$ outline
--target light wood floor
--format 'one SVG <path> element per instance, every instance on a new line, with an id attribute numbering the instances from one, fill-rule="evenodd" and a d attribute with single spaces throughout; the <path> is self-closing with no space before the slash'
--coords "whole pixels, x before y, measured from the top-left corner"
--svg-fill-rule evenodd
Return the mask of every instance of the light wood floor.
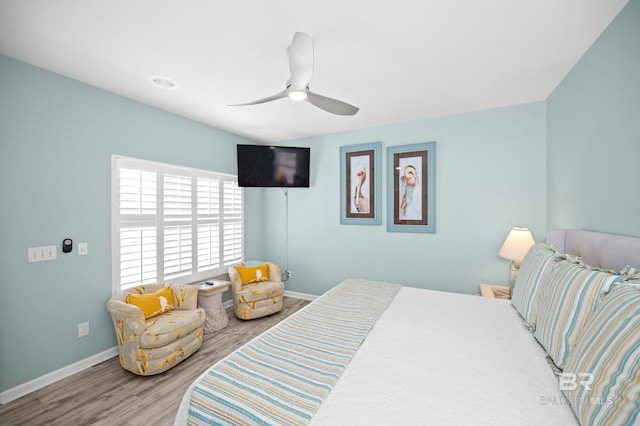
<path id="1" fill-rule="evenodd" d="M 103 425 L 107 426 L 118 425 L 172 425 L 180 402 L 188 386 L 211 365 L 268 328 L 305 306 L 309 301 L 285 297 L 283 310 L 271 316 L 249 321 L 240 321 L 228 310 L 230 321 L 228 327 L 215 333 L 206 335 L 202 346 L 196 353 L 173 368 L 159 375 L 143 377 L 137 376 L 120 367 L 117 357 L 108 360 L 4 405 L 0 405 L 0 425 Z"/>

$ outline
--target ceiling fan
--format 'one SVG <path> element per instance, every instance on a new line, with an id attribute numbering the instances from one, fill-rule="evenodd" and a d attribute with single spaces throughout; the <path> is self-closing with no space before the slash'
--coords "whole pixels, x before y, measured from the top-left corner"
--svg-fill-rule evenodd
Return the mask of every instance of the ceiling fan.
<path id="1" fill-rule="evenodd" d="M 313 44 L 313 40 L 310 35 L 300 32 L 296 32 L 288 49 L 290 72 L 291 75 L 284 90 L 273 95 L 252 102 L 229 106 L 244 106 L 264 103 L 287 97 L 299 101 L 304 100 L 321 109 L 330 113 L 347 116 L 354 115 L 359 111 L 359 108 L 344 102 L 314 93 L 309 90 L 309 84 L 313 71 L 314 59 Z"/>

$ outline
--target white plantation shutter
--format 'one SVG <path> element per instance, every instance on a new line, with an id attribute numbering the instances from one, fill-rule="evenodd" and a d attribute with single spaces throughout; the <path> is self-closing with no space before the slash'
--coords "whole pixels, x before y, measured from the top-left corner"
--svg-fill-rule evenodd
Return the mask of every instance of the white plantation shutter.
<path id="1" fill-rule="evenodd" d="M 220 199 L 220 179 L 216 178 L 202 177 L 198 177 L 197 182 L 197 233 L 198 255 L 198 271 L 204 271 L 221 267 L 222 265 L 220 257 Z"/>
<path id="2" fill-rule="evenodd" d="M 163 261 L 164 269 L 164 278 L 168 280 L 178 277 L 192 274 L 192 238 L 191 225 L 186 226 L 164 226 L 164 257 Z"/>
<path id="3" fill-rule="evenodd" d="M 233 180 L 225 180 L 223 184 L 223 260 L 225 265 L 229 265 L 236 262 L 242 258 L 243 245 L 242 212 L 242 191 Z"/>
<path id="4" fill-rule="evenodd" d="M 120 215 L 156 215 L 156 173 L 152 171 L 139 170 L 122 168 L 119 174 L 120 184 L 119 182 L 120 192 Z"/>
<path id="5" fill-rule="evenodd" d="M 120 230 L 120 250 L 121 254 L 120 269 L 120 280 L 122 286 L 128 286 L 143 283 L 152 283 L 156 281 L 157 273 L 157 254 L 156 231 L 155 227 L 149 227 L 145 228 L 128 228 Z"/>
<path id="6" fill-rule="evenodd" d="M 141 284 L 167 281 L 174 282 L 194 282 L 225 273 L 228 266 L 243 259 L 243 190 L 237 186 L 236 176 L 178 167 L 140 160 L 113 156 L 113 237 L 114 291 Z"/>
<path id="7" fill-rule="evenodd" d="M 192 203 L 191 176 L 168 173 L 163 173 L 163 193 L 164 244 L 163 256 L 164 278 L 168 280 L 192 274 L 192 231 L 191 227 L 192 209 Z"/>
<path id="8" fill-rule="evenodd" d="M 178 221 L 190 221 L 192 213 L 192 205 L 191 176 L 178 175 L 172 174 L 163 174 L 163 194 L 164 216 L 165 222 Z"/>
<path id="9" fill-rule="evenodd" d="M 119 214 L 121 226 L 118 232 L 119 240 L 118 245 L 120 252 L 120 265 L 118 274 L 122 287 L 135 285 L 141 283 L 152 283 L 156 281 L 157 275 L 157 242 L 156 229 L 157 207 L 157 187 L 156 172 L 148 170 L 127 168 L 121 168 L 118 172 L 118 184 Z"/>

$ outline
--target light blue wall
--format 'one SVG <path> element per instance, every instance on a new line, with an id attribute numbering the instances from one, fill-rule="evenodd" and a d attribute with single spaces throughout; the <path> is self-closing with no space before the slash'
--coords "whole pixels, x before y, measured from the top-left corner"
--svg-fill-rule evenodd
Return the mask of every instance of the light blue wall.
<path id="1" fill-rule="evenodd" d="M 640 0 L 631 0 L 558 87 L 547 101 L 548 161 L 548 226 L 578 228 L 640 236 L 640 199 L 638 195 L 640 180 L 638 161 L 640 157 Z"/>
<path id="2" fill-rule="evenodd" d="M 537 103 L 379 127 L 287 142 L 312 148 L 312 186 L 308 189 L 292 189 L 289 194 L 289 269 L 294 272 L 287 289 L 318 295 L 348 276 L 384 280 L 423 287 L 469 293 L 477 292 L 478 282 L 505 282 L 509 263 L 495 254 L 511 226 L 530 226 L 537 241 L 543 240 L 547 227 L 568 226 L 639 235 L 636 161 L 640 153 L 640 78 L 640 0 L 632 0 L 545 103 Z M 115 338 L 105 305 L 111 289 L 110 206 L 110 158 L 112 153 L 225 172 L 235 172 L 235 144 L 252 142 L 0 56 L 0 234 L 4 240 L 0 250 L 0 392 L 115 346 Z M 437 141 L 437 234 L 386 233 L 386 210 L 382 226 L 339 225 L 339 147 L 374 141 L 383 142 L 383 182 L 386 182 L 386 146 Z M 259 258 L 284 263 L 285 197 L 279 189 L 249 189 L 245 192 L 246 259 Z M 66 237 L 89 242 L 89 256 L 62 255 L 54 262 L 26 264 L 26 247 L 59 244 Z M 77 339 L 77 323 L 91 321 L 91 336 Z"/>
<path id="3" fill-rule="evenodd" d="M 291 141 L 287 144 L 311 147 L 312 182 L 310 189 L 292 189 L 289 193 L 289 268 L 293 273 L 287 289 L 319 295 L 346 278 L 363 278 L 395 282 L 413 286 L 465 293 L 477 293 L 480 282 L 507 283 L 508 261 L 498 257 L 497 253 L 510 228 L 514 226 L 530 227 L 536 239 L 542 241 L 546 233 L 545 176 L 545 108 L 543 102 L 386 126 Z M 383 226 L 341 225 L 339 205 L 340 183 L 339 146 L 379 141 L 383 144 L 383 206 L 387 202 L 386 191 L 387 172 L 386 151 L 387 146 L 436 141 L 436 200 L 437 234 L 390 233 L 386 231 L 387 211 L 383 211 Z M 263 219 L 263 256 L 283 264 L 285 257 L 285 199 L 280 189 L 266 189 L 259 212 Z"/>
<path id="4" fill-rule="evenodd" d="M 116 346 L 115 333 L 105 305 L 111 291 L 111 155 L 116 154 L 235 174 L 235 145 L 247 140 L 97 89 L 70 79 L 0 56 L 0 234 L 2 238 L 0 255 L 0 392 Z M 27 263 L 27 247 L 58 245 L 58 260 L 49 262 Z M 77 250 L 64 255 L 59 247 L 65 237 L 89 244 L 89 255 L 78 257 Z M 81 339 L 77 339 L 77 324 L 90 320 L 91 335 Z"/>

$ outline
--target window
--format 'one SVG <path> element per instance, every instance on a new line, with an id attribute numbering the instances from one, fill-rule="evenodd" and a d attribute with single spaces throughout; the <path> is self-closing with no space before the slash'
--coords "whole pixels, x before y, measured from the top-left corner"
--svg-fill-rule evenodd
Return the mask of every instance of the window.
<path id="1" fill-rule="evenodd" d="M 174 166 L 147 161 L 114 156 L 112 162 L 113 279 L 115 292 L 135 285 L 169 281 L 177 283 L 194 282 L 226 273 L 228 266 L 243 260 L 243 189 L 237 186 L 237 176 Z"/>

